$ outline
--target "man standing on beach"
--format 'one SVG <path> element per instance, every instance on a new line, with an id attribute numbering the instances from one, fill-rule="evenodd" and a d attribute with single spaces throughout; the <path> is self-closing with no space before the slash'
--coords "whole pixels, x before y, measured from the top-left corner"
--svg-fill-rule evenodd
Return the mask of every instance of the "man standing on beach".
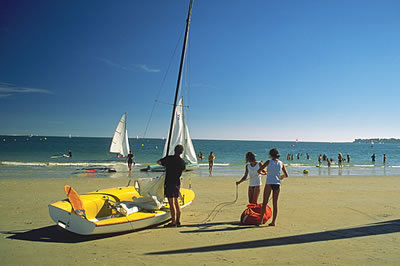
<path id="1" fill-rule="evenodd" d="M 371 157 L 373 163 L 375 163 L 375 157 L 376 159 L 375 152 Z"/>
<path id="2" fill-rule="evenodd" d="M 350 160 L 351 158 L 349 154 L 347 154 L 347 163 L 350 163 Z"/>
<path id="3" fill-rule="evenodd" d="M 174 150 L 174 155 L 169 155 L 156 162 L 160 165 L 163 165 L 166 169 L 166 174 L 164 186 L 164 193 L 168 200 L 170 208 L 171 214 L 171 222 L 164 227 L 177 227 L 181 226 L 180 219 L 181 214 L 181 210 L 178 199 L 180 195 L 180 178 L 182 173 L 185 169 L 185 161 L 181 157 L 182 152 L 183 154 L 184 149 L 183 145 L 177 145 Z"/>
<path id="4" fill-rule="evenodd" d="M 383 164 L 386 164 L 386 154 L 384 154 L 383 157 Z"/>

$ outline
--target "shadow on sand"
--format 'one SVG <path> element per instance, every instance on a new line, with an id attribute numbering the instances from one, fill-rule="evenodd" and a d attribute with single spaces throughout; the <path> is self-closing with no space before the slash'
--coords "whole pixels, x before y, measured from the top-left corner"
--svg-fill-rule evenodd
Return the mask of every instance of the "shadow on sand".
<path id="1" fill-rule="evenodd" d="M 255 248 L 279 246 L 327 241 L 362 237 L 395 233 L 400 232 L 400 219 L 386 221 L 352 228 L 333 230 L 306 234 L 275 238 L 240 242 L 227 244 L 213 245 L 200 247 L 175 250 L 170 250 L 158 252 L 154 252 L 146 253 L 146 255 L 163 255 L 176 254 L 195 253 L 210 252 L 230 250 L 250 249 Z M 260 230 L 264 230 L 261 227 Z M 201 233 L 201 230 L 197 231 Z"/>
<path id="2" fill-rule="evenodd" d="M 154 230 L 163 228 L 158 226 L 160 225 L 156 225 L 138 230 L 134 230 L 117 233 L 104 234 L 96 235 L 80 235 L 72 233 L 63 229 L 56 225 L 49 226 L 30 230 L 2 231 L 0 231 L 1 234 L 10 235 L 5 238 L 10 239 L 29 241 L 37 242 L 58 243 L 79 243 L 84 242 L 113 237 L 125 234 L 137 232 L 150 229 Z M 250 227 L 238 226 L 241 225 L 237 222 L 225 222 L 221 223 L 211 223 L 207 224 L 187 225 L 183 227 L 195 227 L 200 229 L 194 231 L 182 232 L 183 233 L 210 232 L 233 230 L 245 229 Z M 208 229 L 208 228 L 219 225 L 231 225 L 232 227 L 221 229 Z"/>
<path id="3" fill-rule="evenodd" d="M 118 233 L 97 235 L 89 235 L 85 236 L 72 233 L 65 230 L 56 225 L 49 226 L 31 230 L 25 231 L 22 230 L 18 231 L 4 231 L 0 232 L 0 233 L 5 234 L 11 235 L 5 238 L 10 239 L 30 241 L 37 242 L 60 243 L 78 243 L 83 242 L 112 237 L 128 233 L 136 232 L 134 231 L 130 231 Z"/>
<path id="4" fill-rule="evenodd" d="M 197 230 L 187 231 L 181 231 L 181 233 L 196 233 L 213 232 L 230 231 L 234 231 L 253 228 L 256 226 L 252 225 L 243 225 L 239 222 L 234 221 L 236 222 L 226 222 L 208 223 L 202 224 L 184 225 L 184 227 L 194 227 L 198 228 Z M 215 226 L 220 226 L 218 225 L 226 225 L 226 227 L 222 228 L 211 228 Z"/>

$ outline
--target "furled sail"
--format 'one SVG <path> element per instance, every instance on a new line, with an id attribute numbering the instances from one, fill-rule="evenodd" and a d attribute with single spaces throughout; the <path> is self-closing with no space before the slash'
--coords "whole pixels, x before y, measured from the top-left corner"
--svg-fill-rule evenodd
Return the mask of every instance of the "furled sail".
<path id="1" fill-rule="evenodd" d="M 119 154 L 125 157 L 128 155 L 129 151 L 129 145 L 128 134 L 126 126 L 126 113 L 124 113 L 121 118 L 114 133 L 114 134 L 110 148 L 110 152 Z"/>
<path id="2" fill-rule="evenodd" d="M 139 178 L 137 181 L 139 185 L 139 192 L 142 197 L 133 199 L 135 205 L 142 209 L 149 210 L 156 210 L 160 209 L 163 205 L 164 197 L 164 188 L 165 174 L 154 178 Z"/>

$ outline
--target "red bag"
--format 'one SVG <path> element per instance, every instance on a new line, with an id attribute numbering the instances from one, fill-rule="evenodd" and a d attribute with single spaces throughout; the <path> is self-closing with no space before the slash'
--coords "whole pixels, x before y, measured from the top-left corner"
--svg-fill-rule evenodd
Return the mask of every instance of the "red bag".
<path id="1" fill-rule="evenodd" d="M 247 209 L 242 213 L 240 221 L 241 221 L 241 224 L 248 225 L 255 225 L 259 224 L 261 217 L 260 219 L 262 207 L 262 203 L 257 203 L 259 204 L 249 204 L 247 205 Z M 263 218 L 262 224 L 266 223 L 272 216 L 272 212 L 271 208 L 267 205 L 265 214 Z"/>

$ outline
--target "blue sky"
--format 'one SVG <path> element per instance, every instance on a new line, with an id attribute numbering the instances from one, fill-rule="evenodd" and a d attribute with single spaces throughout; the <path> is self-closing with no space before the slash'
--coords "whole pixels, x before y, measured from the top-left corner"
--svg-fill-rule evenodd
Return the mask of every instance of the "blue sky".
<path id="1" fill-rule="evenodd" d="M 192 137 L 214 139 L 283 140 L 325 141 L 351 141 L 355 138 L 382 137 L 400 137 L 400 30 L 400 1 L 339 0 L 227 1 L 198 0 L 194 2 L 190 38 L 190 81 L 188 118 Z M 131 136 L 142 136 L 163 77 L 167 76 L 158 100 L 172 103 L 180 51 L 174 54 L 174 50 L 183 33 L 189 1 L 26 1 L 0 1 L 0 134 L 23 134 L 93 136 L 111 136 L 122 113 L 128 112 L 128 129 Z M 146 137 L 161 137 L 167 134 L 171 109 L 169 105 L 157 104 Z M 171 68 L 166 76 L 167 68 L 171 61 Z"/>

